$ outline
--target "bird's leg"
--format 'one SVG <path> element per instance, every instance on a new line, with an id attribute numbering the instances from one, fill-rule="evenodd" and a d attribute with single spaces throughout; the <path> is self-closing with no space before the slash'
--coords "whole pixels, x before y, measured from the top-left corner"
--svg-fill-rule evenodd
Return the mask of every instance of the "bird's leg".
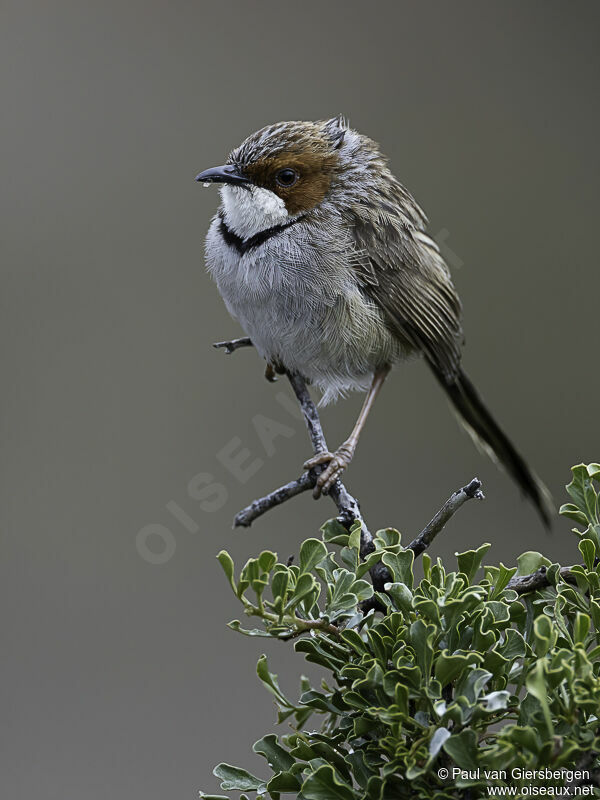
<path id="1" fill-rule="evenodd" d="M 333 454 L 328 451 L 317 455 L 305 462 L 304 468 L 308 470 L 319 465 L 327 464 L 328 466 L 319 475 L 312 494 L 316 499 L 323 493 L 327 494 L 331 487 L 352 460 L 360 435 L 369 413 L 390 369 L 389 365 L 376 371 L 361 410 L 354 427 L 349 437 Z"/>

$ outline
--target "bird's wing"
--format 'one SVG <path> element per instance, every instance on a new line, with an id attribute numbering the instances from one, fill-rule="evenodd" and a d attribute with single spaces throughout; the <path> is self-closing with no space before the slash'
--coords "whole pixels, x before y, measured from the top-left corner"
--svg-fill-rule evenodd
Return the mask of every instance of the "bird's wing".
<path id="1" fill-rule="evenodd" d="M 346 209 L 347 221 L 352 228 L 357 250 L 362 256 L 355 263 L 362 289 L 383 312 L 386 323 L 392 332 L 410 348 L 420 350 L 438 375 L 450 383 L 457 374 L 463 337 L 460 319 L 461 305 L 448 269 L 435 242 L 425 233 L 426 218 L 410 195 L 397 183 L 394 198 L 382 197 L 378 204 L 363 205 L 355 204 Z"/>
<path id="2" fill-rule="evenodd" d="M 402 188 L 390 181 L 377 203 L 348 204 L 346 220 L 353 228 L 356 252 L 363 257 L 353 259 L 353 265 L 363 292 L 381 309 L 389 329 L 407 346 L 421 351 L 465 427 L 479 445 L 504 467 L 536 507 L 545 525 L 549 526 L 555 513 L 549 491 L 531 470 L 491 415 L 481 397 L 460 366 L 460 350 L 463 340 L 460 321 L 461 305 L 446 265 L 435 243 L 425 233 L 426 219 L 415 202 Z"/>

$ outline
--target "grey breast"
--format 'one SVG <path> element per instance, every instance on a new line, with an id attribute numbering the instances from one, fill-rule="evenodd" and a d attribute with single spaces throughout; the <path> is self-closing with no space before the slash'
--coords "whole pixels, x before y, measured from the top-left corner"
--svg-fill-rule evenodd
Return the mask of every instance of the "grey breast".
<path id="1" fill-rule="evenodd" d="M 382 322 L 379 310 L 361 291 L 357 278 L 357 270 L 347 268 L 360 256 L 349 234 L 329 221 L 327 226 L 304 218 L 250 247 L 241 248 L 224 237 L 219 215 L 211 223 L 206 242 L 207 264 L 230 313 L 236 317 L 263 357 L 282 362 L 286 368 L 299 371 L 326 391 L 334 384 L 342 384 L 341 389 L 362 387 L 365 378 L 384 360 L 393 360 L 394 342 Z"/>

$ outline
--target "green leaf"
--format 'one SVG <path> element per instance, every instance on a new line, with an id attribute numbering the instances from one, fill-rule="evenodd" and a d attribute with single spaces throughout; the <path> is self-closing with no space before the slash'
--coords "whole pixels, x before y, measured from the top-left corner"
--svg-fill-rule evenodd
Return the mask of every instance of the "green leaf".
<path id="1" fill-rule="evenodd" d="M 280 597 L 285 601 L 290 578 L 290 574 L 288 568 L 284 568 L 275 572 L 271 581 L 271 590 L 274 598 Z"/>
<path id="2" fill-rule="evenodd" d="M 435 625 L 426 625 L 420 618 L 411 624 L 409 631 L 411 643 L 415 651 L 415 659 L 420 669 L 426 683 L 428 683 L 433 659 L 433 650 L 432 641 L 436 631 Z"/>
<path id="3" fill-rule="evenodd" d="M 362 580 L 355 580 L 355 574 L 344 569 L 339 569 L 334 572 L 334 583 L 327 588 L 331 595 L 326 606 L 326 612 L 330 618 L 337 616 L 341 613 L 352 611 L 356 608 L 359 600 L 369 598 L 373 593 L 372 585 L 368 581 Z"/>
<path id="4" fill-rule="evenodd" d="M 230 584 L 234 593 L 237 595 L 237 588 L 234 577 L 234 563 L 231 557 L 227 551 L 221 550 L 217 555 L 217 559 L 221 565 Z"/>
<path id="5" fill-rule="evenodd" d="M 473 664 L 480 663 L 483 659 L 481 654 L 474 652 L 469 652 L 463 651 L 459 653 L 450 654 L 448 650 L 444 650 L 436 659 L 434 673 L 435 677 L 440 683 L 442 687 L 446 686 L 462 675 Z"/>
<path id="6" fill-rule="evenodd" d="M 330 765 L 323 765 L 308 777 L 302 786 L 302 796 L 308 800 L 359 800 L 359 796 L 351 787 L 344 783 L 340 782 L 333 769 Z"/>
<path id="7" fill-rule="evenodd" d="M 597 506 L 597 496 L 595 491 L 586 465 L 581 464 L 572 468 L 572 480 L 566 487 L 567 491 L 573 500 L 576 507 L 586 516 L 590 523 L 598 523 Z M 594 473 L 596 465 L 591 465 Z"/>
<path id="8" fill-rule="evenodd" d="M 431 565 L 432 561 L 430 555 L 424 552 L 421 559 L 423 571 L 425 580 L 430 581 L 431 579 Z"/>
<path id="9" fill-rule="evenodd" d="M 548 732 L 551 737 L 554 733 L 551 713 L 548 703 L 548 691 L 545 673 L 545 662 L 540 659 L 529 673 L 526 679 L 526 686 L 528 691 L 538 702 L 541 708 Z"/>
<path id="10" fill-rule="evenodd" d="M 391 548 L 400 546 L 401 540 L 401 535 L 399 531 L 393 528 L 386 528 L 377 531 L 375 535 L 375 544 L 381 548 Z"/>
<path id="11" fill-rule="evenodd" d="M 252 589 L 256 594 L 259 598 L 262 595 L 268 584 L 265 580 L 257 579 L 251 580 L 251 585 Z"/>
<path id="12" fill-rule="evenodd" d="M 363 655 L 368 653 L 368 649 L 360 634 L 355 630 L 351 630 L 345 629 L 341 634 L 342 640 L 348 644 L 359 655 Z"/>
<path id="13" fill-rule="evenodd" d="M 505 631 L 505 638 L 503 642 L 496 646 L 496 650 L 505 658 L 510 662 L 518 658 L 523 658 L 526 653 L 526 646 L 525 641 L 521 633 L 517 630 L 510 628 Z"/>
<path id="14" fill-rule="evenodd" d="M 600 464 L 596 463 L 590 463 L 587 467 L 587 470 L 589 477 L 597 481 L 600 481 Z"/>
<path id="15" fill-rule="evenodd" d="M 375 551 L 366 556 L 367 557 L 363 561 L 359 563 L 355 571 L 357 578 L 361 578 L 364 575 L 376 564 L 381 560 L 381 551 Z"/>
<path id="16" fill-rule="evenodd" d="M 589 609 L 596 633 L 600 632 L 600 605 L 595 599 L 591 598 L 589 604 Z"/>
<path id="17" fill-rule="evenodd" d="M 272 693 L 280 704 L 289 708 L 294 708 L 293 704 L 289 702 L 280 689 L 277 679 L 277 675 L 270 672 L 268 668 L 267 658 L 263 653 L 260 657 L 257 663 L 256 671 L 259 678 L 268 691 Z"/>
<path id="18" fill-rule="evenodd" d="M 349 536 L 348 530 L 336 519 L 330 519 L 321 526 L 322 537 L 324 542 L 339 545 L 347 545 Z"/>
<path id="19" fill-rule="evenodd" d="M 310 573 L 327 555 L 327 548 L 323 542 L 314 538 L 309 538 L 302 543 L 300 550 L 300 573 Z"/>
<path id="20" fill-rule="evenodd" d="M 281 772 L 273 777 L 267 784 L 267 790 L 273 797 L 273 793 L 290 793 L 297 794 L 301 787 L 300 781 L 295 774 L 288 772 Z"/>
<path id="21" fill-rule="evenodd" d="M 542 566 L 550 566 L 551 562 L 538 552 L 534 551 L 525 552 L 517 558 L 518 569 L 516 574 L 519 576 L 527 575 L 535 572 Z"/>
<path id="22" fill-rule="evenodd" d="M 286 772 L 294 765 L 295 761 L 285 749 L 279 744 L 277 736 L 273 734 L 269 734 L 257 741 L 253 746 L 254 752 L 265 757 L 273 772 Z"/>
<path id="23" fill-rule="evenodd" d="M 414 578 L 412 568 L 414 560 L 414 552 L 408 548 L 398 553 L 392 553 L 386 552 L 382 557 L 382 562 L 391 570 L 395 583 L 403 583 L 411 590 L 413 586 Z"/>
<path id="24" fill-rule="evenodd" d="M 311 592 L 312 592 L 317 584 L 315 578 L 309 573 L 302 573 L 299 577 L 292 594 L 285 608 L 289 610 L 298 605 L 302 599 Z"/>
<path id="25" fill-rule="evenodd" d="M 359 551 L 351 547 L 344 547 L 340 552 L 339 556 L 345 567 L 349 569 L 350 571 L 355 573 L 359 563 Z"/>
<path id="26" fill-rule="evenodd" d="M 435 730 L 429 744 L 429 753 L 430 757 L 435 757 L 439 752 L 446 741 L 451 736 L 451 732 L 447 728 L 440 727 Z"/>
<path id="27" fill-rule="evenodd" d="M 312 638 L 304 638 L 297 641 L 294 647 L 296 652 L 305 653 L 307 661 L 319 664 L 334 672 L 340 670 L 345 664 L 345 660 L 338 656 L 332 655 L 332 653 L 324 649 L 320 642 Z"/>
<path id="28" fill-rule="evenodd" d="M 508 584 L 510 580 L 517 571 L 517 567 L 508 568 L 501 562 L 500 562 L 496 579 L 490 599 L 495 599 L 499 597 L 504 589 Z"/>
<path id="29" fill-rule="evenodd" d="M 443 747 L 444 751 L 449 755 L 460 769 L 465 770 L 477 770 L 478 764 L 476 755 L 478 751 L 477 736 L 474 730 L 469 728 L 462 731 L 458 734 L 451 735 L 451 737 L 444 742 Z"/>
<path id="30" fill-rule="evenodd" d="M 256 637 L 261 637 L 272 638 L 272 635 L 268 632 L 262 629 L 246 629 L 241 626 L 240 620 L 233 620 L 228 623 L 228 627 L 236 632 L 240 633 L 247 636 Z"/>
<path id="31" fill-rule="evenodd" d="M 579 549 L 584 559 L 585 564 L 588 570 L 594 569 L 594 563 L 596 556 L 596 548 L 594 542 L 589 539 L 581 539 L 578 544 Z"/>
<path id="32" fill-rule="evenodd" d="M 552 625 L 550 619 L 543 614 L 534 620 L 533 628 L 534 638 L 534 649 L 536 653 L 540 658 L 546 655 L 553 645 L 555 637 Z"/>
<path id="33" fill-rule="evenodd" d="M 277 554 L 271 551 L 263 551 L 260 555 L 258 559 L 258 563 L 261 570 L 265 573 L 270 573 L 277 561 Z"/>
<path id="34" fill-rule="evenodd" d="M 405 583 L 398 583 L 387 583 L 384 585 L 384 589 L 391 599 L 396 609 L 402 612 L 406 615 L 409 615 L 412 610 L 413 595 L 408 587 Z"/>
<path id="35" fill-rule="evenodd" d="M 221 788 L 225 790 L 249 791 L 264 792 L 266 789 L 266 782 L 254 776 L 246 770 L 225 763 L 221 763 L 214 768 L 213 774 L 221 780 Z"/>
<path id="36" fill-rule="evenodd" d="M 589 616 L 580 612 L 577 612 L 573 628 L 573 640 L 575 644 L 584 644 L 589 631 L 591 621 Z"/>
<path id="37" fill-rule="evenodd" d="M 360 552 L 361 538 L 362 525 L 360 520 L 356 520 L 352 525 L 350 529 L 349 537 L 348 542 L 348 547 Z"/>
<path id="38" fill-rule="evenodd" d="M 586 526 L 589 524 L 586 515 L 579 510 L 577 506 L 571 503 L 567 503 L 560 506 L 558 513 L 573 520 L 582 526 Z"/>
<path id="39" fill-rule="evenodd" d="M 460 554 L 456 554 L 459 570 L 466 575 L 471 584 L 475 576 L 480 567 L 483 558 L 492 545 L 488 543 L 485 543 L 475 550 L 470 550 Z"/>
<path id="40" fill-rule="evenodd" d="M 482 697 L 481 700 L 486 703 L 486 711 L 491 712 L 503 709 L 507 707 L 510 696 L 510 692 L 503 690 L 492 692 Z"/>
<path id="41" fill-rule="evenodd" d="M 346 756 L 346 761 L 350 766 L 355 779 L 362 789 L 366 789 L 369 779 L 374 775 L 373 770 L 366 762 L 364 751 L 360 750 L 357 750 Z"/>

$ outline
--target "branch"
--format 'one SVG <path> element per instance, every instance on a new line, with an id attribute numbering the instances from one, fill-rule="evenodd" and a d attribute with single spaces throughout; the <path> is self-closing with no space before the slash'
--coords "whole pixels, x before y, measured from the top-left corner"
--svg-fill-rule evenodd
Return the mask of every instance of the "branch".
<path id="1" fill-rule="evenodd" d="M 240 348 L 249 347 L 254 345 L 249 337 L 243 337 L 241 338 L 213 343 L 213 347 L 218 349 L 223 347 L 227 355 L 231 354 Z"/>
<path id="2" fill-rule="evenodd" d="M 288 378 L 302 410 L 312 443 L 314 454 L 317 455 L 328 450 L 317 409 L 309 393 L 305 380 L 299 374 L 288 373 Z"/>
<path id="3" fill-rule="evenodd" d="M 284 485 L 265 496 L 256 500 L 236 514 L 234 520 L 233 527 L 250 527 L 255 520 L 273 508 L 283 503 L 301 493 L 312 489 L 316 483 L 316 474 L 312 470 L 309 472 L 304 472 L 299 478 Z"/>
<path id="4" fill-rule="evenodd" d="M 413 550 L 415 557 L 423 553 L 452 517 L 467 500 L 472 499 L 483 500 L 484 496 L 481 490 L 482 485 L 478 478 L 473 478 L 470 483 L 453 493 L 422 531 L 407 547 Z"/>
<path id="5" fill-rule="evenodd" d="M 304 473 L 296 480 L 286 484 L 265 496 L 256 500 L 237 514 L 234 519 L 234 527 L 249 527 L 255 519 L 275 507 L 303 492 L 314 488 L 317 477 L 325 466 L 319 466 Z M 339 515 L 338 519 L 348 529 L 356 519 L 361 521 L 361 556 L 364 557 L 374 549 L 373 538 L 363 519 L 358 502 L 347 490 L 340 480 L 337 480 L 330 490 L 329 495 L 336 505 Z M 327 445 L 317 409 L 309 394 L 305 380 L 297 374 L 288 374 L 288 378 L 300 405 L 310 436 L 314 454 L 316 455 L 327 451 Z"/>
<path id="6" fill-rule="evenodd" d="M 339 638 L 341 630 L 340 628 L 323 620 L 299 620 L 299 627 L 291 633 L 278 636 L 279 639 L 283 641 L 288 641 L 299 637 L 310 631 L 319 631 L 331 634 Z"/>
<path id="7" fill-rule="evenodd" d="M 331 488 L 328 494 L 337 506 L 342 524 L 348 527 L 356 520 L 361 520 L 361 556 L 364 556 L 373 549 L 373 538 L 363 519 L 358 501 L 349 493 L 342 482 L 338 479 Z M 328 450 L 317 409 L 309 394 L 305 380 L 297 374 L 288 374 L 288 378 L 301 407 L 308 430 L 315 456 Z M 324 466 L 315 468 L 314 473 L 313 485 Z"/>
<path id="8" fill-rule="evenodd" d="M 242 526 L 247 528 L 257 518 L 271 509 L 297 495 L 314 487 L 317 478 L 323 467 L 317 467 L 271 493 L 255 501 L 237 514 L 234 520 L 234 527 Z M 470 483 L 453 494 L 446 502 L 420 534 L 408 546 L 418 556 L 428 547 L 450 519 L 468 499 L 483 499 L 480 481 L 475 477 Z M 329 495 L 335 503 L 338 509 L 340 522 L 347 528 L 356 520 L 361 521 L 361 541 L 360 554 L 363 559 L 375 549 L 373 538 L 363 519 L 358 502 L 347 490 L 341 481 L 337 480 L 330 490 Z M 302 377 L 296 374 L 288 374 L 288 378 L 301 407 L 311 440 L 315 455 L 327 451 L 327 445 L 317 409 L 309 394 L 306 383 Z M 383 590 L 384 584 L 392 579 L 391 573 L 382 563 L 378 563 L 370 571 L 374 586 L 379 591 Z"/>
<path id="9" fill-rule="evenodd" d="M 512 578 L 505 588 L 514 590 L 521 595 L 554 585 L 547 576 L 547 567 L 543 566 L 531 574 L 523 576 L 516 576 Z M 570 567 L 564 567 L 559 570 L 560 577 L 565 581 L 573 585 L 577 586 L 577 582 L 575 576 L 572 572 Z"/>

